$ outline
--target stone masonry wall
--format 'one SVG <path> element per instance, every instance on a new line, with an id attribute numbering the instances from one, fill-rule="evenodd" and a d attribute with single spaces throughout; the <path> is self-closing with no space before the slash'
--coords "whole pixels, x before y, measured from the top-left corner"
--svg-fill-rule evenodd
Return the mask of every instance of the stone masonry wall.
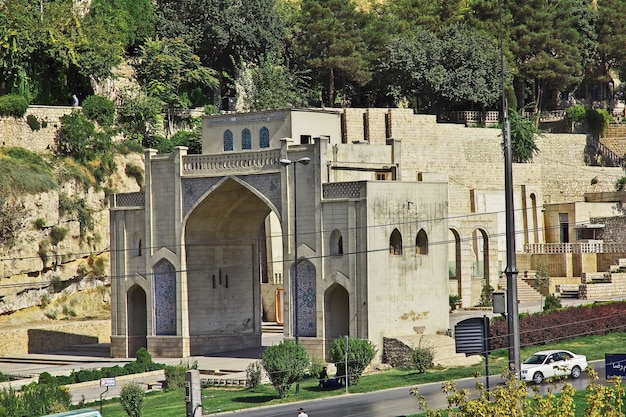
<path id="1" fill-rule="evenodd" d="M 598 229 L 596 236 L 598 240 L 602 240 L 606 243 L 613 243 L 626 244 L 626 235 L 623 230 L 626 230 L 626 216 L 620 216 L 622 217 L 600 218 L 592 218 L 591 223 L 605 224 L 605 228 Z"/>
<path id="2" fill-rule="evenodd" d="M 111 327 L 110 320 L 89 320 L 88 325 L 81 321 L 67 321 L 34 327 L 14 329 L 3 329 L 0 341 L 0 350 L 1 354 L 22 355 L 33 353 L 41 353 L 61 351 L 70 346 L 80 344 L 108 343 L 110 339 Z"/>
<path id="3" fill-rule="evenodd" d="M 35 106 L 31 105 L 23 118 L 4 117 L 0 117 L 0 145 L 4 147 L 22 147 L 37 153 L 48 152 L 54 148 L 56 133 L 61 124 L 60 121 L 61 117 L 72 112 L 73 107 L 65 106 Z M 27 122 L 27 116 L 33 114 L 42 125 L 40 130 L 34 131 L 30 128 Z M 46 127 L 43 126 L 45 121 Z"/>

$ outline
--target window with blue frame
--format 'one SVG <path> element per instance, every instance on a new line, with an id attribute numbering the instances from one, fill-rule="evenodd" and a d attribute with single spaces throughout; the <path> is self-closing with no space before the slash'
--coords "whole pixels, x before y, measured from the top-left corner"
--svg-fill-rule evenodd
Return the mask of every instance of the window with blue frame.
<path id="1" fill-rule="evenodd" d="M 270 144 L 270 140 L 269 129 L 265 127 L 264 127 L 260 129 L 260 148 L 269 148 Z"/>
<path id="2" fill-rule="evenodd" d="M 233 151 L 233 135 L 231 131 L 227 129 L 224 133 L 224 151 Z"/>
<path id="3" fill-rule="evenodd" d="M 251 133 L 249 129 L 245 128 L 242 132 L 242 149 L 244 150 L 248 150 L 252 149 L 251 137 Z"/>

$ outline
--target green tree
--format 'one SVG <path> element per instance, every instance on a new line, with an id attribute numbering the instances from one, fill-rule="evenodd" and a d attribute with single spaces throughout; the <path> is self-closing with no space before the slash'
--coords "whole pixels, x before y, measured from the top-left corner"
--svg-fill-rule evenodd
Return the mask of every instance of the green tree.
<path id="1" fill-rule="evenodd" d="M 122 92 L 122 105 L 117 109 L 116 118 L 116 123 L 128 139 L 141 143 L 145 137 L 156 134 L 159 130 L 159 126 L 163 124 L 159 114 L 163 105 L 160 99 L 143 94 L 145 93 L 134 94 L 130 92 Z"/>
<path id="2" fill-rule="evenodd" d="M 318 82 L 325 86 L 322 96 L 327 106 L 334 106 L 336 95 L 336 83 L 339 83 L 344 92 L 350 85 L 365 86 L 371 79 L 367 46 L 365 40 L 365 29 L 369 24 L 369 15 L 357 9 L 356 5 L 351 0 L 303 0 L 301 6 L 301 15 L 294 41 L 294 48 L 301 61 L 305 62 L 307 66 L 319 73 Z"/>
<path id="3" fill-rule="evenodd" d="M 242 61 L 246 63 L 258 63 L 262 57 L 270 53 L 281 53 L 283 48 L 284 22 L 276 7 L 274 0 L 249 0 L 245 1 L 233 0 L 156 0 L 157 33 L 168 38 L 182 37 L 200 58 L 203 65 L 215 69 L 220 77 L 222 94 L 234 95 L 234 91 L 229 91 L 222 77 L 224 72 L 230 80 L 236 78 L 237 64 Z"/>
<path id="4" fill-rule="evenodd" d="M 145 396 L 144 390 L 141 385 L 134 382 L 131 382 L 124 385 L 121 390 L 119 400 L 122 407 L 129 417 L 141 417 L 141 412 L 143 404 L 144 394 Z"/>
<path id="5" fill-rule="evenodd" d="M 511 130 L 511 142 L 512 162 L 519 163 L 523 163 L 531 161 L 535 153 L 539 151 L 534 140 L 538 136 L 542 136 L 542 134 L 534 122 L 520 116 L 518 112 L 510 109 L 508 113 Z"/>
<path id="6" fill-rule="evenodd" d="M 304 98 L 302 82 L 284 63 L 282 59 L 276 55 L 271 54 L 260 58 L 259 64 L 248 64 L 242 63 L 237 82 L 238 99 L 244 100 L 244 111 L 257 111 L 290 107 L 301 107 L 304 103 Z"/>
<path id="7" fill-rule="evenodd" d="M 550 286 L 550 277 L 547 265 L 542 263 L 538 265 L 536 270 L 535 279 L 533 283 L 534 288 L 538 290 L 542 297 L 544 292 L 548 291 Z M 543 300 L 541 296 L 540 300 L 540 304 L 543 304 Z"/>
<path id="8" fill-rule="evenodd" d="M 169 133 L 172 129 L 175 115 L 178 110 L 186 109 L 194 104 L 190 99 L 190 92 L 197 88 L 215 88 L 218 84 L 215 71 L 201 65 L 199 57 L 192 53 L 192 48 L 180 38 L 157 38 L 146 40 L 141 49 L 140 59 L 135 66 L 137 79 L 150 96 L 157 98 L 163 102 L 165 106 L 164 110 L 167 115 Z"/>
<path id="9" fill-rule="evenodd" d="M 357 385 L 360 378 L 363 372 L 375 356 L 377 351 L 373 344 L 368 340 L 348 337 L 347 354 L 346 351 L 346 344 L 344 336 L 333 340 L 330 352 L 331 357 L 337 368 L 336 378 L 345 378 L 346 373 L 345 364 L 347 358 L 348 383 L 353 386 Z"/>
<path id="10" fill-rule="evenodd" d="M 576 15 L 577 0 L 556 1 L 530 0 L 523 2 L 507 2 L 514 24 L 510 31 L 511 37 L 511 46 L 519 72 L 516 78 L 516 89 L 518 105 L 526 103 L 529 98 L 535 112 L 544 109 L 544 102 L 556 91 L 571 91 L 579 85 L 583 76 L 583 38 L 577 27 L 580 17 Z M 532 93 L 527 97 L 527 88 Z"/>
<path id="11" fill-rule="evenodd" d="M 497 102 L 501 94 L 501 76 L 499 52 L 491 40 L 477 32 L 462 26 L 454 25 L 445 27 L 437 34 L 422 30 L 396 37 L 389 42 L 377 68 L 377 79 L 379 84 L 389 86 L 388 94 L 396 100 L 406 97 L 414 99 L 414 105 L 417 109 L 436 111 L 462 104 L 471 106 L 478 105 L 482 109 Z"/>
<path id="12" fill-rule="evenodd" d="M 267 347 L 261 355 L 261 363 L 265 371 L 276 390 L 280 398 L 286 398 L 291 386 L 302 378 L 310 364 L 310 360 L 303 346 L 287 339 L 279 344 Z"/>

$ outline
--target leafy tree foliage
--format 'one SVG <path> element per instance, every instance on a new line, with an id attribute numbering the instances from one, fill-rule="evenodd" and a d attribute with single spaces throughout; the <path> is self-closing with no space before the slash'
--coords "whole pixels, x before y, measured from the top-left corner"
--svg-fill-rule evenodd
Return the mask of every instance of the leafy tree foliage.
<path id="1" fill-rule="evenodd" d="M 518 163 L 523 163 L 531 161 L 535 153 L 537 153 L 538 149 L 535 143 L 535 136 L 541 136 L 542 134 L 534 122 L 520 116 L 518 112 L 509 110 L 508 114 L 511 128 L 511 143 L 512 161 Z"/>
<path id="2" fill-rule="evenodd" d="M 144 389 L 137 382 L 129 382 L 122 387 L 119 400 L 122 407 L 129 417 L 141 417 L 141 412 L 143 404 L 144 394 L 145 396 Z"/>
<path id="3" fill-rule="evenodd" d="M 348 379 L 349 385 L 353 386 L 357 385 L 362 373 L 375 356 L 377 351 L 373 344 L 368 340 L 348 337 L 348 345 L 346 354 L 346 347 L 345 338 L 341 337 L 333 340 L 330 353 L 333 361 L 337 368 L 336 378 L 345 378 L 346 373 L 345 364 L 347 355 Z"/>
<path id="4" fill-rule="evenodd" d="M 349 0 L 303 0 L 301 6 L 301 13 L 298 25 L 299 30 L 294 39 L 294 48 L 300 59 L 319 74 L 318 82 L 322 83 L 325 87 L 323 94 L 324 102 L 329 106 L 334 106 L 336 93 L 336 82 L 340 81 L 343 88 L 353 83 L 358 86 L 363 86 L 371 80 L 371 71 L 369 67 L 368 52 L 364 38 L 365 34 L 364 28 L 368 26 L 369 15 L 357 9 L 355 4 Z"/>
<path id="5" fill-rule="evenodd" d="M 117 109 L 116 122 L 128 139 L 141 143 L 146 136 L 152 135 L 156 134 L 161 121 L 159 115 L 162 105 L 161 101 L 157 98 L 148 96 L 144 94 L 135 94 L 128 92 L 122 93 L 122 105 Z"/>
<path id="6" fill-rule="evenodd" d="M 528 102 L 525 92 L 527 85 L 531 87 L 530 100 L 535 111 L 542 109 L 542 101 L 553 91 L 569 91 L 576 88 L 582 80 L 583 72 L 582 45 L 584 44 L 582 35 L 576 28 L 580 17 L 574 13 L 577 0 L 554 1 L 530 0 L 523 2 L 508 2 L 515 27 L 511 28 L 511 44 L 518 68 L 517 87 L 518 105 Z"/>
<path id="7" fill-rule="evenodd" d="M 302 378 L 310 364 L 310 360 L 304 348 L 301 344 L 297 344 L 292 341 L 286 340 L 277 345 L 270 346 L 265 349 L 261 355 L 261 363 L 271 382 L 275 388 L 280 398 L 287 398 L 290 387 Z"/>
<path id="8" fill-rule="evenodd" d="M 244 111 L 257 111 L 293 107 L 301 107 L 304 102 L 304 87 L 299 79 L 282 61 L 281 57 L 271 54 L 260 58 L 259 64 L 248 64 L 242 63 L 239 78 L 235 81 L 239 95 L 245 102 Z"/>
<path id="9" fill-rule="evenodd" d="M 234 64 L 243 61 L 247 63 L 258 63 L 261 57 L 273 52 L 279 53 L 282 49 L 282 42 L 284 35 L 284 22 L 278 13 L 273 0 L 156 0 L 157 33 L 165 37 L 182 37 L 200 58 L 203 65 L 217 70 L 219 74 L 226 72 L 230 78 L 235 78 L 236 68 Z"/>
<path id="10" fill-rule="evenodd" d="M 497 102 L 501 93 L 501 76 L 499 52 L 493 43 L 483 35 L 462 26 L 455 25 L 443 28 L 438 35 L 424 30 L 419 30 L 411 34 L 396 37 L 389 42 L 377 70 L 377 77 L 380 84 L 386 84 L 390 86 L 388 93 L 396 100 L 406 97 L 413 98 L 418 109 L 433 110 L 448 108 L 460 103 L 478 104 L 482 108 Z"/>
<path id="11" fill-rule="evenodd" d="M 199 57 L 192 53 L 192 48 L 180 38 L 156 38 L 147 40 L 141 48 L 140 59 L 135 67 L 137 79 L 146 90 L 149 96 L 157 98 L 164 104 L 164 109 L 171 127 L 176 110 L 186 109 L 194 104 L 191 99 L 192 92 L 196 89 L 209 88 L 215 88 L 218 83 L 215 71 L 201 65 Z"/>
<path id="12" fill-rule="evenodd" d="M 115 115 L 115 105 L 106 97 L 97 95 L 93 95 L 88 97 L 83 101 L 82 110 L 86 117 L 90 120 L 97 122 L 100 126 L 107 127 L 111 126 L 113 123 Z"/>

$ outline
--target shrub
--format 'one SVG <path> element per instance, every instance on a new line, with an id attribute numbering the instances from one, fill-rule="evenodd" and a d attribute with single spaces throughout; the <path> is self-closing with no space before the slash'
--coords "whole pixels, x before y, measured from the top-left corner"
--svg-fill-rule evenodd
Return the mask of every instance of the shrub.
<path id="1" fill-rule="evenodd" d="M 0 96 L 0 116 L 11 116 L 16 118 L 20 118 L 24 116 L 28 108 L 28 101 L 23 96 L 14 94 L 10 94 L 8 95 Z"/>
<path id="2" fill-rule="evenodd" d="M 249 364 L 246 369 L 246 386 L 252 389 L 256 388 L 260 385 L 262 378 L 262 371 L 263 369 L 259 361 L 256 361 Z"/>
<path id="3" fill-rule="evenodd" d="M 613 302 L 611 303 L 597 303 L 576 307 L 572 307 L 549 312 L 535 314 L 526 316 L 520 314 L 520 328 L 524 329 L 520 336 L 520 341 L 523 346 L 539 345 L 551 342 L 567 340 L 574 335 L 578 336 L 589 335 L 602 335 L 611 332 L 626 332 L 626 323 L 622 320 L 626 310 L 626 302 Z M 491 348 L 495 350 L 508 347 L 508 329 L 507 322 L 493 320 L 490 326 Z M 555 323 L 560 324 L 555 327 Z"/>
<path id="4" fill-rule="evenodd" d="M 130 163 L 125 166 L 125 173 L 129 178 L 134 178 L 137 183 L 139 187 L 143 189 L 144 181 L 144 171 L 143 167 L 135 164 Z"/>
<path id="5" fill-rule="evenodd" d="M 92 95 L 85 99 L 82 104 L 82 111 L 89 120 L 96 122 L 101 126 L 108 127 L 112 125 L 115 117 L 115 106 L 113 102 L 104 96 L 96 95 Z"/>
<path id="6" fill-rule="evenodd" d="M 95 157 L 92 152 L 92 138 L 95 133 L 95 127 L 91 121 L 82 113 L 74 111 L 61 117 L 61 127 L 58 131 L 56 139 L 57 154 L 66 156 L 70 156 L 79 161 L 83 162 L 91 160 Z"/>
<path id="7" fill-rule="evenodd" d="M 196 129 L 192 131 L 179 131 L 170 137 L 170 141 L 173 147 L 178 146 L 184 146 L 188 147 L 188 154 L 202 154 L 202 138 L 201 129 Z"/>
<path id="8" fill-rule="evenodd" d="M 261 356 L 261 363 L 272 384 L 276 390 L 280 398 L 286 398 L 290 389 L 291 385 L 302 378 L 306 370 L 310 364 L 310 360 L 303 346 L 292 341 L 287 340 L 280 343 L 280 344 L 267 347 L 263 352 Z"/>
<path id="9" fill-rule="evenodd" d="M 136 353 L 136 361 L 137 363 L 141 363 L 149 365 L 152 363 L 152 357 L 148 350 L 147 349 L 142 347 L 142 348 L 138 349 Z"/>
<path id="10" fill-rule="evenodd" d="M 545 301 L 543 309 L 544 312 L 551 312 L 556 311 L 562 308 L 562 306 L 559 298 L 553 295 L 548 295 L 545 300 Z"/>
<path id="11" fill-rule="evenodd" d="M 626 177 L 622 177 L 618 179 L 615 184 L 615 191 L 623 191 L 626 185 Z"/>
<path id="12" fill-rule="evenodd" d="M 123 366 L 129 374 L 134 374 L 146 372 L 150 369 L 149 368 L 148 364 L 135 362 L 129 362 Z"/>
<path id="13" fill-rule="evenodd" d="M 357 385 L 362 374 L 365 369 L 370 363 L 374 357 L 377 351 L 369 340 L 348 337 L 348 344 L 347 360 L 348 364 L 348 384 L 353 386 Z M 337 368 L 336 378 L 345 378 L 345 371 L 346 345 L 344 337 L 340 337 L 333 340 L 330 352 L 332 358 Z"/>
<path id="14" fill-rule="evenodd" d="M 40 122 L 39 121 L 35 115 L 29 114 L 26 119 L 28 124 L 32 131 L 36 131 L 40 130 L 41 126 Z"/>
<path id="15" fill-rule="evenodd" d="M 68 232 L 68 229 L 62 227 L 56 226 L 54 226 L 50 231 L 50 235 L 51 243 L 54 245 L 59 245 L 57 244 L 64 240 Z"/>
<path id="16" fill-rule="evenodd" d="M 140 417 L 145 393 L 143 388 L 138 384 L 134 382 L 131 382 L 124 385 L 121 390 L 120 397 L 120 403 L 122 407 L 129 417 Z"/>
<path id="17" fill-rule="evenodd" d="M 434 348 L 431 346 L 424 346 L 420 344 L 415 349 L 414 347 L 411 357 L 414 369 L 416 369 L 418 373 L 424 373 L 428 369 L 433 367 L 434 354 L 435 354 Z"/>
<path id="18" fill-rule="evenodd" d="M 173 366 L 169 365 L 165 367 L 165 371 L 166 385 L 168 390 L 173 389 L 177 389 L 185 387 L 186 373 L 189 368 L 181 362 L 179 365 Z"/>
<path id="19" fill-rule="evenodd" d="M 114 365 L 116 366 L 101 369 L 103 370 L 104 376 L 109 378 L 121 376 L 126 375 L 128 375 L 128 370 L 127 370 L 123 368 L 118 365 Z"/>
<path id="20" fill-rule="evenodd" d="M 145 148 L 149 148 L 157 150 L 159 154 L 164 154 L 171 153 L 173 149 L 172 143 L 166 138 L 162 136 L 154 135 L 150 135 L 152 136 L 147 136 L 143 139 L 142 144 Z"/>
<path id="21" fill-rule="evenodd" d="M 449 301 L 450 311 L 453 311 L 460 305 L 461 301 L 461 297 L 458 295 L 449 295 Z"/>
<path id="22" fill-rule="evenodd" d="M 586 118 L 590 129 L 593 134 L 598 137 L 602 137 L 605 136 L 608 130 L 608 125 L 611 119 L 611 117 L 607 111 L 603 109 L 588 109 L 586 112 Z"/>
<path id="23" fill-rule="evenodd" d="M 54 378 L 50 373 L 46 372 L 41 372 L 43 373 L 39 374 L 38 383 L 41 384 L 51 384 L 55 383 L 55 379 Z"/>
<path id="24" fill-rule="evenodd" d="M 579 122 L 585 119 L 587 111 L 583 105 L 576 105 L 569 107 L 566 111 L 566 118 L 569 123 Z"/>
<path id="25" fill-rule="evenodd" d="M 42 218 L 37 218 L 33 223 L 36 229 L 41 230 L 43 230 L 44 229 L 46 224 L 46 220 Z"/>

